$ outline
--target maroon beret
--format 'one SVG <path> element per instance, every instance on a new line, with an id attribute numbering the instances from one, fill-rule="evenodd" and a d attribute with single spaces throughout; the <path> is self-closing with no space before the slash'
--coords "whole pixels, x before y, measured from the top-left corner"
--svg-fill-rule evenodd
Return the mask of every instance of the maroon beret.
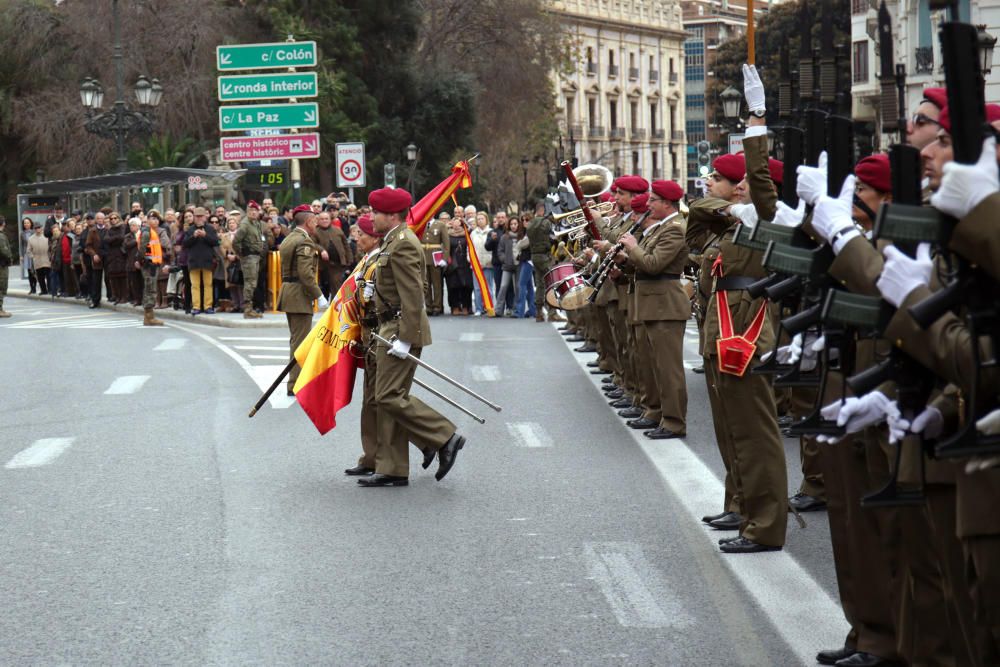
<path id="1" fill-rule="evenodd" d="M 614 200 L 613 192 L 615 188 L 614 189 L 614 185 L 610 190 L 601 194 L 598 198 L 600 202 L 608 202 Z"/>
<path id="2" fill-rule="evenodd" d="M 643 193 L 633 196 L 631 202 L 631 210 L 636 213 L 640 214 L 645 213 L 648 209 L 648 201 L 649 197 L 648 193 Z"/>
<path id="3" fill-rule="evenodd" d="M 616 181 L 617 189 L 635 193 L 639 193 L 646 192 L 649 188 L 649 184 L 647 180 L 639 176 L 631 175 L 620 176 Z"/>
<path id="4" fill-rule="evenodd" d="M 612 193 L 616 192 L 618 188 L 618 178 L 615 178 L 612 182 L 610 187 L 608 192 Z"/>
<path id="5" fill-rule="evenodd" d="M 301 204 L 294 208 L 292 212 L 293 216 L 301 212 L 313 213 L 311 206 L 307 204 Z"/>
<path id="6" fill-rule="evenodd" d="M 728 180 L 735 184 L 741 182 L 745 177 L 746 170 L 744 154 L 725 154 L 718 157 L 713 164 L 713 169 Z"/>
<path id="7" fill-rule="evenodd" d="M 768 167 L 771 179 L 775 184 L 780 186 L 783 182 L 783 162 L 773 158 L 768 158 Z"/>
<path id="8" fill-rule="evenodd" d="M 947 105 L 947 93 L 945 88 L 935 87 L 937 88 L 927 88 L 922 91 L 923 99 L 928 101 L 943 110 Z"/>
<path id="9" fill-rule="evenodd" d="M 412 198 L 409 192 L 400 188 L 383 188 L 371 192 L 368 197 L 368 202 L 374 211 L 391 214 L 406 211 L 412 204 Z"/>
<path id="10" fill-rule="evenodd" d="M 381 238 L 383 234 L 377 232 L 374 227 L 373 218 L 370 214 L 366 214 L 359 217 L 356 223 L 359 230 L 366 235 L 377 238 Z"/>
<path id="11" fill-rule="evenodd" d="M 250 209 L 257 209 L 259 210 L 261 208 L 259 204 L 255 201 L 254 200 L 250 200 L 247 204 L 247 208 Z"/>
<path id="12" fill-rule="evenodd" d="M 652 182 L 652 192 L 656 194 L 663 199 L 673 202 L 677 202 L 683 198 L 684 192 L 680 185 L 671 180 L 657 180 Z M 633 201 L 633 209 L 634 207 L 634 199 Z"/>
<path id="13" fill-rule="evenodd" d="M 881 192 L 890 192 L 892 188 L 891 181 L 891 171 L 889 157 L 885 154 L 874 154 L 864 158 L 857 162 L 854 171 L 856 178 L 870 187 Z"/>
<path id="14" fill-rule="evenodd" d="M 987 104 L 984 112 L 987 123 L 992 123 L 1000 120 L 1000 105 L 994 104 Z M 941 128 L 950 134 L 952 130 L 949 108 L 946 105 L 942 110 L 938 121 Z"/>

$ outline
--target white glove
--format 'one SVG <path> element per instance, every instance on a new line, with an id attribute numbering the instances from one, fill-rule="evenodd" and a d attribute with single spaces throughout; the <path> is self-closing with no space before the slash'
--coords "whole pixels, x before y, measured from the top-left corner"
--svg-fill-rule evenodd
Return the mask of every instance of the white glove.
<path id="1" fill-rule="evenodd" d="M 319 310 L 325 310 L 329 307 L 330 303 L 325 296 L 321 295 L 318 299 L 318 306 Z"/>
<path id="2" fill-rule="evenodd" d="M 851 214 L 852 212 L 855 181 L 854 175 L 849 175 L 843 182 L 839 196 L 835 198 L 824 195 L 820 197 L 815 206 L 812 221 L 813 228 L 829 243 L 838 234 L 842 234 L 837 238 L 838 244 L 842 247 L 842 240 L 850 236 L 858 236 Z M 841 233 L 845 230 L 853 230 L 853 235 L 849 232 Z"/>
<path id="3" fill-rule="evenodd" d="M 1000 190 L 1000 171 L 996 157 L 996 139 L 992 135 L 984 140 L 981 156 L 975 165 L 967 165 L 954 162 L 945 163 L 941 184 L 938 190 L 931 198 L 931 204 L 940 211 L 960 219 L 964 217 L 990 195 Z"/>
<path id="4" fill-rule="evenodd" d="M 374 282 L 369 281 L 365 281 L 362 290 L 362 294 L 364 302 L 369 302 L 374 297 L 375 293 L 375 286 Z"/>
<path id="5" fill-rule="evenodd" d="M 734 204 L 729 207 L 729 214 L 740 220 L 743 225 L 749 229 L 753 229 L 757 225 L 758 217 L 756 210 L 753 204 Z"/>
<path id="6" fill-rule="evenodd" d="M 995 435 L 1000 433 L 1000 409 L 996 409 L 991 412 L 977 421 L 976 424 L 977 430 L 985 435 Z"/>
<path id="7" fill-rule="evenodd" d="M 898 308 L 910 293 L 915 289 L 929 284 L 933 266 L 930 254 L 930 247 L 928 243 L 921 243 L 917 248 L 916 259 L 912 259 L 893 246 L 889 246 L 884 249 L 883 254 L 886 259 L 882 273 L 877 282 L 877 287 L 886 301 Z"/>
<path id="8" fill-rule="evenodd" d="M 793 209 L 782 201 L 778 201 L 776 213 L 772 224 L 788 227 L 797 227 L 801 225 L 805 214 L 805 208 L 806 204 L 804 200 L 800 198 L 797 208 Z"/>
<path id="9" fill-rule="evenodd" d="M 787 365 L 797 362 L 801 354 L 801 334 L 796 334 L 788 345 L 782 346 L 777 349 L 777 359 L 780 364 Z"/>
<path id="10" fill-rule="evenodd" d="M 805 200 L 807 204 L 815 204 L 821 196 L 827 194 L 827 154 L 825 150 L 819 156 L 817 168 L 801 164 L 797 169 L 797 186 L 796 191 L 799 197 Z"/>
<path id="11" fill-rule="evenodd" d="M 438 261 L 435 265 L 440 268 L 444 268 L 447 264 L 447 262 L 443 259 Z"/>
<path id="12" fill-rule="evenodd" d="M 921 435 L 927 439 L 934 439 L 940 436 L 943 430 L 944 422 L 943 416 L 937 408 L 929 405 L 911 421 L 899 416 L 889 416 L 887 420 L 890 432 L 890 444 L 895 444 L 899 442 L 909 433 Z"/>
<path id="13" fill-rule="evenodd" d="M 392 342 L 392 346 L 387 352 L 388 354 L 401 359 L 406 359 L 410 349 L 411 343 L 397 339 Z"/>
<path id="14" fill-rule="evenodd" d="M 882 392 L 874 391 L 860 397 L 851 397 L 841 402 L 836 402 L 822 408 L 821 413 L 824 419 L 831 420 L 835 418 L 838 426 L 843 427 L 847 433 L 855 433 L 867 427 L 881 422 L 891 415 L 898 417 L 899 412 L 895 401 L 890 401 Z"/>
<path id="15" fill-rule="evenodd" d="M 755 65 L 750 65 L 744 64 L 742 68 L 744 80 L 744 92 L 749 112 L 765 111 L 765 90 L 757 71 Z"/>

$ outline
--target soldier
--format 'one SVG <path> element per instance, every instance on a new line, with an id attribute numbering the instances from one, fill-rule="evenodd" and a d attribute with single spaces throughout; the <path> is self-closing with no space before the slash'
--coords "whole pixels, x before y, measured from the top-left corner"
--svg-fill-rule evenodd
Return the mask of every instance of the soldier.
<path id="1" fill-rule="evenodd" d="M 309 205 L 300 205 L 293 210 L 293 218 L 296 226 L 279 247 L 282 281 L 277 308 L 285 312 L 290 332 L 290 361 L 294 359 L 294 352 L 308 334 L 312 326 L 313 301 L 323 295 L 316 281 L 320 249 L 313 239 L 316 224 L 315 215 Z M 296 363 L 289 374 L 287 395 L 294 396 L 293 388 L 301 369 Z"/>
<path id="2" fill-rule="evenodd" d="M 163 326 L 163 322 L 155 318 L 154 313 L 158 276 L 164 265 L 164 251 L 160 236 L 159 224 L 161 220 L 159 212 L 154 209 L 150 211 L 146 217 L 146 223 L 141 226 L 139 244 L 139 255 L 135 265 L 141 272 L 143 280 L 143 292 L 144 326 Z"/>
<path id="3" fill-rule="evenodd" d="M 527 226 L 526 233 L 529 243 L 535 288 L 536 322 L 544 322 L 545 295 L 544 278 L 550 267 L 551 259 L 550 251 L 554 237 L 551 221 L 546 215 L 544 202 L 540 201 L 535 205 L 535 216 Z M 550 316 L 554 315 L 550 311 Z"/>
<path id="4" fill-rule="evenodd" d="M 240 224 L 233 241 L 233 247 L 239 257 L 244 277 L 244 311 L 243 315 L 245 319 L 256 319 L 262 317 L 255 309 L 254 302 L 260 276 L 261 260 L 265 252 L 265 232 L 264 225 L 261 219 L 261 210 L 257 202 L 250 200 L 247 205 L 247 216 Z"/>
<path id="5" fill-rule="evenodd" d="M 428 315 L 435 316 L 443 313 L 443 271 L 450 256 L 450 240 L 447 221 L 452 217 L 446 212 L 441 212 L 437 219 L 429 222 L 425 229 L 422 239 L 424 251 L 426 270 L 424 280 L 424 292 Z"/>
<path id="6" fill-rule="evenodd" d="M 14 262 L 14 257 L 10 247 L 9 239 L 5 231 L 6 221 L 5 217 L 0 214 L 0 318 L 6 318 L 11 317 L 10 313 L 4 310 L 3 303 L 8 287 L 8 280 L 9 266 Z"/>
<path id="7" fill-rule="evenodd" d="M 425 272 L 423 250 L 415 235 L 406 225 L 407 212 L 412 203 L 411 195 L 403 189 L 385 188 L 371 192 L 368 200 L 373 212 L 375 230 L 385 235 L 382 249 L 377 258 L 375 290 L 380 337 L 392 341 L 390 345 L 378 344 L 376 354 L 377 368 L 375 394 L 378 434 L 375 456 L 375 474 L 358 480 L 359 485 L 370 487 L 408 486 L 409 465 L 407 441 L 412 441 L 425 452 L 424 468 L 429 465 L 434 453 L 438 453 L 439 465 L 435 478 L 439 481 L 448 474 L 465 442 L 451 422 L 410 393 L 416 364 L 410 357 L 419 357 L 422 348 L 431 343 L 430 329 L 423 301 L 422 278 Z M 396 433 L 400 430 L 407 434 L 404 438 Z"/>
<path id="8" fill-rule="evenodd" d="M 344 272 L 353 264 L 353 258 L 348 241 L 339 223 L 332 225 L 329 211 L 322 211 L 317 216 L 317 225 L 315 234 L 316 242 L 321 247 L 320 260 L 320 283 L 325 297 L 332 299 L 339 289 L 343 281 Z"/>

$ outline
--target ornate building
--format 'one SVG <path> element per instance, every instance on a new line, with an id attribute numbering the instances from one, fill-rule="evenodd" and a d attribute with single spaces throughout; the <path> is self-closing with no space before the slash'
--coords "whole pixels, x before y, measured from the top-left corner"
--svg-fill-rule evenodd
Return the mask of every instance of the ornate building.
<path id="1" fill-rule="evenodd" d="M 610 168 L 615 174 L 635 173 L 651 179 L 669 178 L 683 184 L 686 178 L 686 155 L 683 60 L 684 34 L 680 4 L 677 0 L 549 0 L 548 9 L 560 19 L 577 55 L 576 67 L 571 73 L 554 73 L 561 139 L 567 155 L 576 157 L 580 163 L 600 163 Z"/>

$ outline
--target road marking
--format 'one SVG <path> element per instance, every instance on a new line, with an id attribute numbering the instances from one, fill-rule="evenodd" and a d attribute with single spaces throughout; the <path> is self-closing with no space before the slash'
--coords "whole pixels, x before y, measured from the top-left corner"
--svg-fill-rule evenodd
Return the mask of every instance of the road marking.
<path id="1" fill-rule="evenodd" d="M 484 339 L 484 334 L 479 332 L 468 332 L 460 334 L 459 338 L 459 342 L 480 342 Z"/>
<path id="2" fill-rule="evenodd" d="M 474 380 L 482 382 L 483 381 L 499 381 L 501 378 L 500 369 L 496 366 L 472 366 L 470 369 Z"/>
<path id="3" fill-rule="evenodd" d="M 6 469 L 13 469 L 43 466 L 51 462 L 69 448 L 76 438 L 70 437 L 58 437 L 56 438 L 45 438 L 37 440 L 30 446 L 16 455 L 4 465 Z"/>
<path id="4" fill-rule="evenodd" d="M 687 445 L 682 439 L 650 441 L 631 429 L 625 429 L 658 471 L 665 486 L 683 509 L 692 525 L 698 526 L 713 553 L 741 584 L 802 664 L 814 664 L 817 646 L 840 646 L 849 629 L 839 604 L 791 555 L 784 551 L 761 553 L 748 556 L 719 554 L 717 542 L 720 533 L 701 523 L 700 518 L 705 512 L 718 507 L 724 495 L 724 485 Z M 585 373 L 587 359 L 579 355 L 571 355 Z M 596 391 L 600 392 L 600 377 L 587 374 Z"/>
<path id="5" fill-rule="evenodd" d="M 146 375 L 141 375 L 137 376 L 123 376 L 116 379 L 104 393 L 106 395 L 120 395 L 133 394 L 139 391 L 145 383 L 149 380 L 150 376 Z"/>
<path id="6" fill-rule="evenodd" d="M 274 360 L 288 360 L 288 355 L 287 353 L 283 355 L 266 355 L 252 354 L 248 355 L 251 359 Z"/>
<path id="7" fill-rule="evenodd" d="M 277 351 L 288 350 L 288 346 L 264 346 L 242 345 L 235 345 L 233 349 L 245 351 Z"/>
<path id="8" fill-rule="evenodd" d="M 228 337 L 219 337 L 219 340 L 228 341 L 258 341 L 262 342 L 271 341 L 282 341 L 287 342 L 289 337 L 248 337 L 230 336 Z"/>
<path id="9" fill-rule="evenodd" d="M 631 628 L 667 628 L 682 629 L 692 625 L 695 621 L 685 610 L 682 602 L 655 566 L 648 561 L 639 545 L 627 542 L 621 543 L 588 543 L 583 546 L 590 577 L 595 581 L 608 602 L 620 625 Z"/>
<path id="10" fill-rule="evenodd" d="M 536 448 L 551 447 L 553 443 L 551 439 L 540 425 L 534 422 L 508 422 L 507 427 L 518 446 L 529 448 Z"/>
<path id="11" fill-rule="evenodd" d="M 158 346 L 154 348 L 154 351 L 173 351 L 182 349 L 187 344 L 187 339 L 183 338 L 169 338 L 162 341 Z"/>

